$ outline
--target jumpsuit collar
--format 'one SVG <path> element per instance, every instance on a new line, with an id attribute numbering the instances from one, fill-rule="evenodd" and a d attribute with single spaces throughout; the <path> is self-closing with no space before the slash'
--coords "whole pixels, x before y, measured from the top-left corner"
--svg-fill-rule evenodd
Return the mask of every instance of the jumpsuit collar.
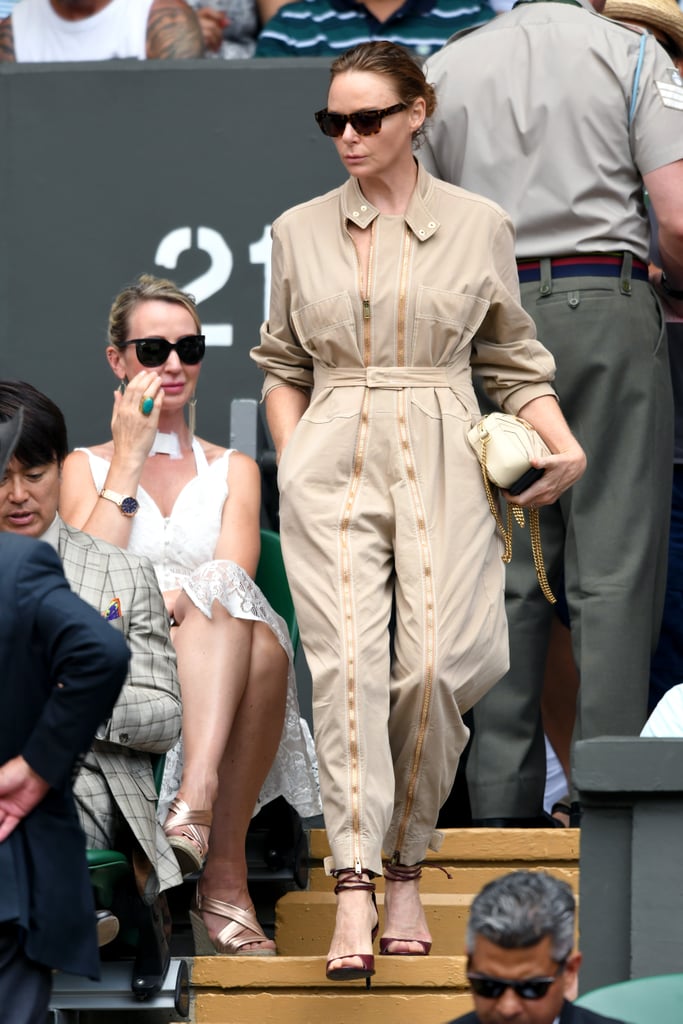
<path id="1" fill-rule="evenodd" d="M 416 185 L 404 215 L 404 220 L 418 241 L 425 241 L 433 235 L 440 226 L 439 222 L 430 208 L 430 203 L 433 192 L 433 182 L 431 176 L 419 162 Z M 348 220 L 362 228 L 367 228 L 381 212 L 364 197 L 357 178 L 350 177 L 342 187 L 341 194 L 342 214 L 344 221 Z"/>

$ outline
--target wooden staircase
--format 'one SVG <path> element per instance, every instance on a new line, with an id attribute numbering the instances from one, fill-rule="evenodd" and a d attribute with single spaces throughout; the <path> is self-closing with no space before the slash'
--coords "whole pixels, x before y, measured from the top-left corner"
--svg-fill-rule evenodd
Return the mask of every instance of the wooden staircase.
<path id="1" fill-rule="evenodd" d="M 335 900 L 331 880 L 324 875 L 322 859 L 329 854 L 325 833 L 320 829 L 310 832 L 310 889 L 288 893 L 277 902 L 276 915 L 277 958 L 251 957 L 196 957 L 191 968 L 192 1005 L 191 1018 L 195 1024 L 387 1024 L 443 1024 L 473 1008 L 465 976 L 465 929 L 471 900 L 486 882 L 514 869 L 543 869 L 567 881 L 578 892 L 579 831 L 572 829 L 524 830 L 446 829 L 440 853 L 430 855 L 423 873 L 421 891 L 433 939 L 433 953 L 428 957 L 376 957 L 376 972 L 369 991 L 363 981 L 340 983 L 326 981 L 324 969 L 328 943 L 333 929 Z M 377 879 L 381 935 L 383 910 L 383 882 Z M 452 877 L 429 867 L 429 862 L 444 866 Z"/>

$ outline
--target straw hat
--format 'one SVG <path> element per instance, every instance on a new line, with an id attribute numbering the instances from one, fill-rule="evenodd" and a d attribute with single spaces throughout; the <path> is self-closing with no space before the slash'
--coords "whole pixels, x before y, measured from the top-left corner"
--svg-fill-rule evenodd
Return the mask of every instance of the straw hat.
<path id="1" fill-rule="evenodd" d="M 683 54 L 683 13 L 676 0 L 606 0 L 602 14 L 614 20 L 633 21 L 652 29 L 657 29 L 670 38 L 677 46 L 679 53 Z"/>
<path id="2" fill-rule="evenodd" d="M 8 463 L 12 456 L 19 439 L 22 427 L 23 417 L 23 409 L 20 408 L 17 414 L 11 419 L 4 422 L 0 423 L 0 479 L 3 477 Z"/>

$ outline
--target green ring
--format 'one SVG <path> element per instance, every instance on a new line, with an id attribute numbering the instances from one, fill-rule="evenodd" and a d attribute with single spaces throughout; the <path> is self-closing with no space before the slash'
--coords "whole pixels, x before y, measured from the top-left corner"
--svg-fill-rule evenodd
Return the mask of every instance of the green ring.
<path id="1" fill-rule="evenodd" d="M 143 415 L 148 416 L 150 415 L 154 407 L 154 399 L 148 396 L 143 399 L 140 406 L 140 409 Z"/>

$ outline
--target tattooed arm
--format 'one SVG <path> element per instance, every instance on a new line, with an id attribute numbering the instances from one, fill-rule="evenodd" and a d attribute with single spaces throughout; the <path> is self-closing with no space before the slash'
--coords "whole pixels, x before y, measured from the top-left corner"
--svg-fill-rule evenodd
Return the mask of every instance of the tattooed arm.
<path id="1" fill-rule="evenodd" d="M 204 56 L 204 48 L 200 25 L 196 14 L 184 0 L 154 0 L 149 15 L 147 27 L 147 59 L 167 59 L 200 58 Z"/>
<path id="2" fill-rule="evenodd" d="M 13 31 L 12 29 L 11 16 L 9 16 L 0 22 L 0 62 L 16 62 L 14 48 Z"/>

